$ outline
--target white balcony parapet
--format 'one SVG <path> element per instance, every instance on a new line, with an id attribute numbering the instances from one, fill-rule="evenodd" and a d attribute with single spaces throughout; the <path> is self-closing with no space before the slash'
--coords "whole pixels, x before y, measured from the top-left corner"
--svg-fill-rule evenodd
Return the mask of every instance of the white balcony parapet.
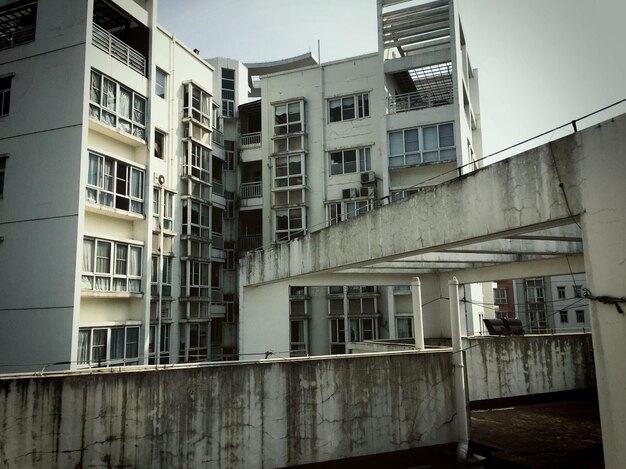
<path id="1" fill-rule="evenodd" d="M 240 186 L 240 194 L 242 199 L 262 197 L 262 181 L 255 182 L 243 183 Z"/>
<path id="2" fill-rule="evenodd" d="M 256 147 L 261 147 L 261 132 L 257 132 L 253 133 L 241 134 L 241 147 L 249 147 L 247 148 Z"/>
<path id="3" fill-rule="evenodd" d="M 449 89 L 439 90 L 433 93 L 415 92 L 397 95 L 388 97 L 388 114 L 392 114 L 435 107 L 453 103 L 453 94 L 451 86 Z"/>
<path id="4" fill-rule="evenodd" d="M 145 76 L 146 72 L 146 60 L 143 55 L 126 44 L 95 23 L 93 23 L 93 30 L 92 43 L 97 47 L 116 59 L 125 64 L 132 69 Z"/>

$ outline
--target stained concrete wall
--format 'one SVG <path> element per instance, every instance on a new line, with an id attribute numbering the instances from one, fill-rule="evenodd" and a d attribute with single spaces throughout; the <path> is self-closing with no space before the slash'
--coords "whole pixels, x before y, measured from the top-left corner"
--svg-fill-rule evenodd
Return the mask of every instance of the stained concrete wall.
<path id="1" fill-rule="evenodd" d="M 237 468 L 275 467 L 316 462 L 453 442 L 456 438 L 450 352 L 410 353 L 287 361 L 273 361 L 147 371 L 101 372 L 0 379 L 0 466 L 10 468 L 118 467 L 175 468 L 190 467 Z"/>
<path id="2" fill-rule="evenodd" d="M 468 388 L 471 401 L 511 397 L 590 388 L 595 386 L 595 378 L 591 334 L 533 335 L 505 337 L 473 337 L 465 340 Z"/>

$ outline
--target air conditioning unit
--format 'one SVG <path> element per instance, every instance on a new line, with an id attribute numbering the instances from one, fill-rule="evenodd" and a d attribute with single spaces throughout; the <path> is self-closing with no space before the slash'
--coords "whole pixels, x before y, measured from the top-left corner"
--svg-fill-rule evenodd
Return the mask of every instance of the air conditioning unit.
<path id="1" fill-rule="evenodd" d="M 375 187 L 363 187 L 361 188 L 360 189 L 360 196 L 363 197 L 374 197 L 375 195 Z"/>
<path id="2" fill-rule="evenodd" d="M 355 198 L 360 196 L 360 193 L 359 188 L 350 188 L 348 189 L 343 189 L 342 192 L 342 198 L 345 199 Z"/>
<path id="3" fill-rule="evenodd" d="M 375 184 L 376 182 L 376 177 L 374 171 L 367 171 L 362 173 L 361 174 L 361 184 Z"/>

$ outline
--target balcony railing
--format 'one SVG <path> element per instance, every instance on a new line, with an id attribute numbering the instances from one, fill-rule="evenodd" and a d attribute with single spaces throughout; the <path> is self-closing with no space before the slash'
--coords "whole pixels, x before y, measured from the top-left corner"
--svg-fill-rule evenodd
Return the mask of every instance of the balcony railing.
<path id="1" fill-rule="evenodd" d="M 431 93 L 416 92 L 397 95 L 388 97 L 388 113 L 392 114 L 435 107 L 453 103 L 453 91 L 451 87 Z"/>
<path id="2" fill-rule="evenodd" d="M 240 245 L 238 246 L 240 251 L 248 251 L 258 249 L 262 247 L 262 235 L 261 234 L 257 235 L 240 236 L 238 240 Z"/>
<path id="3" fill-rule="evenodd" d="M 243 199 L 261 197 L 262 195 L 262 182 L 258 182 L 241 183 L 240 187 L 240 191 L 241 197 Z"/>
<path id="4" fill-rule="evenodd" d="M 132 69 L 145 76 L 146 72 L 146 60 L 143 55 L 115 37 L 95 23 L 93 25 L 93 34 L 92 41 L 94 45 L 116 59 L 125 64 Z"/>
<path id="5" fill-rule="evenodd" d="M 222 147 L 224 146 L 224 137 L 223 132 L 213 127 L 212 132 L 212 141 L 213 143 Z"/>
<path id="6" fill-rule="evenodd" d="M 261 146 L 261 132 L 257 132 L 255 133 L 249 133 L 241 135 L 241 147 L 257 147 Z"/>

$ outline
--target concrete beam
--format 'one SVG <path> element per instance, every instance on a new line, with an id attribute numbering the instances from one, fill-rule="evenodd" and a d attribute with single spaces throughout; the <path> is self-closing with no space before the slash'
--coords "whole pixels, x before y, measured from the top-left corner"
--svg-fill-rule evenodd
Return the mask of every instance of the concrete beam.
<path id="1" fill-rule="evenodd" d="M 244 258 L 241 271 L 241 286 L 263 284 L 297 276 L 378 262 L 407 256 L 452 249 L 463 246 L 570 224 L 583 210 L 579 184 L 583 177 L 581 165 L 585 150 L 584 141 L 578 142 L 576 134 L 491 165 L 472 173 L 440 185 L 399 202 L 385 206 L 355 219 L 344 222 L 268 250 L 251 253 Z M 567 204 L 562 192 L 567 193 Z"/>

